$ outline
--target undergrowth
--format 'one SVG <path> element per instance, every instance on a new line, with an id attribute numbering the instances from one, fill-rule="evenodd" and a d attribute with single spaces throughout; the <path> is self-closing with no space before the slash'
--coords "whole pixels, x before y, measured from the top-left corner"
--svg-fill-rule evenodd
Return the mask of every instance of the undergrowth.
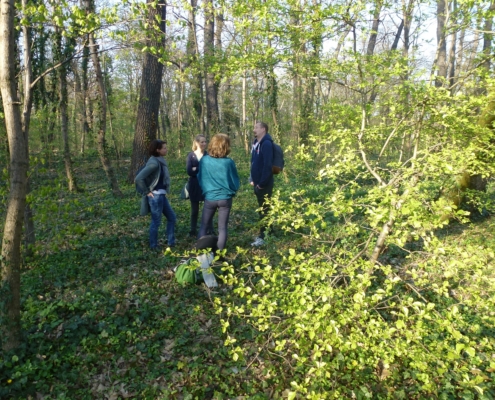
<path id="1" fill-rule="evenodd" d="M 391 242 L 376 264 L 367 262 L 371 243 L 362 231 L 364 212 L 350 216 L 343 207 L 338 214 L 328 200 L 339 183 L 316 179 L 314 160 L 292 160 L 285 173 L 276 178 L 277 201 L 273 203 L 273 231 L 264 247 L 252 249 L 250 243 L 257 232 L 256 200 L 248 183 L 248 161 L 242 153 L 234 153 L 242 183 L 231 213 L 226 259 L 215 263 L 223 266 L 223 284 L 213 292 L 202 286 L 180 286 L 175 282 L 172 270 L 195 244 L 189 237 L 189 203 L 178 196 L 185 179 L 184 160 L 169 160 L 173 186 L 172 205 L 178 216 L 177 232 L 178 248 L 159 255 L 148 251 L 148 218 L 139 217 L 139 199 L 133 186 L 125 184 L 126 161 L 117 170 L 125 197 L 113 197 L 96 159 L 77 159 L 77 175 L 85 190 L 81 193 L 67 193 L 61 164 L 41 165 L 32 177 L 31 201 L 35 214 L 37 240 L 33 257 L 25 259 L 22 275 L 22 302 L 23 346 L 14 353 L 4 354 L 0 362 L 0 398 L 109 398 L 190 399 L 351 398 L 495 398 L 494 273 L 495 224 L 490 217 L 475 223 L 445 225 L 426 241 L 412 238 L 404 245 Z M 342 194 L 342 204 L 358 204 L 366 195 L 366 184 Z"/>

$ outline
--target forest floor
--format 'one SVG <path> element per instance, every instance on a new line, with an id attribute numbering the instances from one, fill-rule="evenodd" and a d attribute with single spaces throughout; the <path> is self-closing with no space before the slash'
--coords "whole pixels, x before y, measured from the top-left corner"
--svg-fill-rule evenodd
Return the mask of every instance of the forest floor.
<path id="1" fill-rule="evenodd" d="M 139 217 L 139 198 L 133 185 L 124 184 L 128 161 L 116 167 L 124 197 L 118 198 L 112 195 L 98 163 L 95 159 L 77 166 L 77 175 L 84 188 L 83 193 L 70 193 L 66 191 L 61 169 L 46 167 L 37 171 L 32 178 L 37 242 L 33 257 L 25 259 L 22 274 L 22 320 L 24 336 L 22 350 L 0 361 L 0 398 L 61 399 L 175 398 L 179 399 L 236 398 L 277 398 L 265 377 L 266 371 L 251 366 L 250 360 L 234 360 L 225 342 L 226 338 L 212 299 L 220 298 L 233 289 L 223 284 L 213 291 L 202 285 L 178 285 L 172 271 L 194 246 L 194 239 L 188 237 L 190 203 L 179 199 L 180 189 L 186 181 L 183 161 L 169 161 L 173 184 L 171 203 L 178 216 L 176 234 L 178 246 L 159 255 L 148 250 L 149 217 Z M 226 261 L 235 268 L 241 263 L 236 247 L 246 250 L 244 257 L 259 256 L 268 258 L 275 264 L 281 250 L 291 248 L 304 249 L 306 245 L 303 238 L 275 232 L 266 245 L 260 248 L 251 248 L 250 244 L 257 233 L 256 199 L 248 182 L 248 161 L 237 162 L 242 184 L 234 203 L 230 219 Z M 452 225 L 445 229 L 449 241 L 466 240 L 495 248 L 495 223 L 492 217 L 479 222 L 462 226 Z M 281 175 L 276 178 L 275 188 L 294 187 L 295 178 Z M 245 324 L 238 332 L 247 339 L 256 335 L 256 331 Z M 161 238 L 165 231 L 163 222 Z"/>

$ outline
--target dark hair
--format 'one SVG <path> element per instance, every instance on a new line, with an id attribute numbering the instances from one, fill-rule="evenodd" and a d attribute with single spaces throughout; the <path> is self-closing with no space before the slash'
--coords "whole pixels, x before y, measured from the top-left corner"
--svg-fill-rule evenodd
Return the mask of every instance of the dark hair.
<path id="1" fill-rule="evenodd" d="M 162 140 L 156 139 L 152 141 L 151 142 L 148 149 L 149 156 L 158 156 L 158 150 L 162 149 L 163 145 L 167 143 L 166 142 Z"/>
<path id="2" fill-rule="evenodd" d="M 230 138 L 228 135 L 219 133 L 213 136 L 208 146 L 208 153 L 211 157 L 218 158 L 222 158 L 227 156 L 230 152 Z"/>
<path id="3" fill-rule="evenodd" d="M 259 121 L 255 123 L 258 124 L 262 126 L 265 129 L 265 133 L 268 133 L 268 129 L 269 129 L 267 124 L 264 122 Z"/>

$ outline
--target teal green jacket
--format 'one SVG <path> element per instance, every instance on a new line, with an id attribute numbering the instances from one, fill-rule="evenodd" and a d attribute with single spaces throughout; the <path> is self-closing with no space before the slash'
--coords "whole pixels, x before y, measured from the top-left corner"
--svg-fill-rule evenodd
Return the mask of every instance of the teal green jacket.
<path id="1" fill-rule="evenodd" d="M 240 186 L 240 181 L 234 160 L 227 158 L 216 158 L 206 155 L 200 159 L 198 179 L 206 200 L 212 201 L 219 200 L 226 200 L 232 198 L 236 193 Z"/>
<path id="2" fill-rule="evenodd" d="M 164 173 L 164 177 L 163 181 L 167 194 L 170 193 L 170 176 L 167 163 L 163 157 L 159 157 L 151 156 L 143 169 L 138 174 L 135 179 L 136 190 L 142 195 L 140 215 L 146 215 L 150 213 L 147 195 L 157 186 L 160 175 L 160 165 L 162 168 Z"/>

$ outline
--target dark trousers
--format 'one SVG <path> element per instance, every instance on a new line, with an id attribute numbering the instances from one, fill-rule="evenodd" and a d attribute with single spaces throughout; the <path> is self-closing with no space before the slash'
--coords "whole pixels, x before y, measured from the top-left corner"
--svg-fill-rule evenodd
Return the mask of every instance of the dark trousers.
<path id="1" fill-rule="evenodd" d="M 264 202 L 266 198 L 270 199 L 272 197 L 273 187 L 273 182 L 267 186 L 259 190 L 255 185 L 254 192 L 257 198 L 259 208 L 262 210 L 259 212 L 261 223 L 260 233 L 259 237 L 264 239 L 266 233 L 268 229 L 267 225 L 263 221 L 267 214 L 269 209 L 268 205 Z"/>
<path id="2" fill-rule="evenodd" d="M 197 231 L 197 224 L 199 213 L 199 208 L 200 202 L 197 202 L 191 201 L 191 206 L 190 227 L 190 235 L 196 235 Z M 211 234 L 214 232 L 213 225 L 213 219 L 212 219 L 209 226 L 207 226 L 207 234 Z"/>
<path id="3" fill-rule="evenodd" d="M 217 200 L 213 201 L 205 200 L 203 208 L 202 220 L 199 237 L 206 235 L 207 227 L 212 225 L 213 216 L 218 209 L 218 237 L 217 246 L 219 250 L 224 250 L 226 243 L 228 234 L 227 229 L 230 211 L 232 206 L 232 198 L 224 200 Z"/>

